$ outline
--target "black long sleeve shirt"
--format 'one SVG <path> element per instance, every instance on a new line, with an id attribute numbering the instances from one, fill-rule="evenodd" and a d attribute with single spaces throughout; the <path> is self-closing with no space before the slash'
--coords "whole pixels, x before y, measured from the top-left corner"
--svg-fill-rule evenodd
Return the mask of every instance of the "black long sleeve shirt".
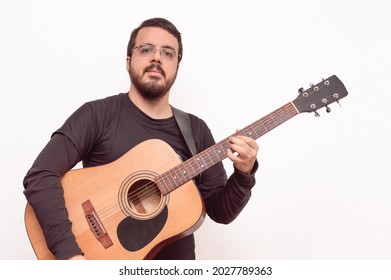
<path id="1" fill-rule="evenodd" d="M 84 167 L 96 166 L 109 163 L 117 159 L 139 143 L 149 139 L 161 139 L 168 143 L 184 161 L 192 156 L 173 117 L 161 120 L 152 119 L 141 111 L 132 103 L 127 94 L 119 94 L 106 98 L 86 103 L 73 113 L 61 127 L 54 132 L 50 140 L 34 162 L 24 179 L 25 195 L 28 201 L 34 209 L 37 218 L 43 230 L 48 247 L 57 259 L 66 259 L 77 254 L 82 254 L 72 230 L 72 223 L 69 219 L 65 205 L 61 183 L 61 177 L 81 160 Z M 229 223 L 235 219 L 247 203 L 251 195 L 251 189 L 255 184 L 254 174 L 257 168 L 257 162 L 251 175 L 245 175 L 237 170 L 228 178 L 221 162 L 202 173 L 197 186 L 205 203 L 207 215 L 213 220 L 219 223 Z M 195 259 L 194 235 L 190 235 L 164 247 L 155 258 L 160 259 Z M 197 151 L 200 152 L 216 143 L 206 124 L 200 119 L 190 114 L 191 124 Z"/>

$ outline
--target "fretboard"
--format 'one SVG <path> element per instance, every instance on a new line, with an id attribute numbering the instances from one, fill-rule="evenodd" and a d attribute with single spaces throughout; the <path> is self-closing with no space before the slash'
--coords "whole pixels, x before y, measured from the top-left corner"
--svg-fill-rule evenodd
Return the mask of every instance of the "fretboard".
<path id="1" fill-rule="evenodd" d="M 244 135 L 256 139 L 260 137 L 288 120 L 299 113 L 293 104 L 290 102 L 285 105 L 247 126 L 241 130 L 233 134 L 189 159 L 155 178 L 155 182 L 159 188 L 163 195 L 168 193 L 194 178 L 217 163 L 223 160 L 227 157 L 227 150 L 229 147 L 229 138 L 233 136 Z"/>

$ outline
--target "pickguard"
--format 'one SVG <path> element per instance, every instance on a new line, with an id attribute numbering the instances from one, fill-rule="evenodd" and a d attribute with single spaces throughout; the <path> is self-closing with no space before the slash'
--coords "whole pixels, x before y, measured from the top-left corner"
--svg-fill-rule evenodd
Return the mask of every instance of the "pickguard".
<path id="1" fill-rule="evenodd" d="M 143 220 L 136 219 L 130 216 L 122 220 L 119 224 L 117 228 L 117 232 L 118 238 L 122 246 L 127 250 L 133 252 L 141 249 L 150 243 L 161 231 L 166 223 L 168 215 L 168 210 L 166 205 L 159 214 L 151 219 Z"/>

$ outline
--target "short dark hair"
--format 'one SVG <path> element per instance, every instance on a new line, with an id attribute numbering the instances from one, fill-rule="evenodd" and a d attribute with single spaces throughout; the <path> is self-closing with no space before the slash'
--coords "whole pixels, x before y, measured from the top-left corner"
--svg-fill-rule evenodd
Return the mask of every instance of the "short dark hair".
<path id="1" fill-rule="evenodd" d="M 153 18 L 146 20 L 140 24 L 140 26 L 133 30 L 130 37 L 127 48 L 127 56 L 131 56 L 132 49 L 135 47 L 135 41 L 139 31 L 143 28 L 146 27 L 159 27 L 165 30 L 171 34 L 177 39 L 179 47 L 178 52 L 178 63 L 181 61 L 183 53 L 181 34 L 173 24 L 169 21 L 163 18 Z"/>

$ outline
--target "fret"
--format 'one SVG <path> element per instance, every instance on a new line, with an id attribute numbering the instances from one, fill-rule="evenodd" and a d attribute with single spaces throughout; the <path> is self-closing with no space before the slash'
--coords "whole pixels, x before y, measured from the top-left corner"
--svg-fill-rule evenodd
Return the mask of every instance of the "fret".
<path id="1" fill-rule="evenodd" d="M 266 127 L 261 120 L 259 120 L 257 121 L 255 126 L 252 126 L 259 132 L 257 133 L 260 137 L 261 136 L 267 133 L 268 131 Z"/>
<path id="2" fill-rule="evenodd" d="M 184 169 L 181 169 L 181 173 L 185 181 L 190 180 L 191 178 L 191 177 L 187 169 L 186 168 L 182 168 Z"/>
<path id="3" fill-rule="evenodd" d="M 282 112 L 282 108 L 281 108 L 277 110 L 276 109 L 275 115 L 276 115 L 279 122 L 279 124 L 280 124 L 286 121 L 287 119 L 283 111 Z"/>
<path id="4" fill-rule="evenodd" d="M 270 119 L 271 119 L 275 126 L 275 127 L 279 125 L 278 124 L 273 117 L 273 115 L 271 114 L 269 114 Z"/>
<path id="5" fill-rule="evenodd" d="M 255 129 L 253 125 L 249 125 L 251 126 L 248 128 L 251 128 L 247 130 L 246 129 L 245 136 L 250 137 L 254 139 L 256 139 L 260 137 L 260 136 Z"/>
<path id="6" fill-rule="evenodd" d="M 195 174 L 195 176 L 199 174 L 203 171 L 200 165 L 199 164 L 200 158 L 197 154 L 197 156 L 193 158 L 189 161 L 189 166 L 190 164 Z"/>
<path id="7" fill-rule="evenodd" d="M 207 166 L 207 165 L 204 160 L 204 157 L 200 155 L 201 156 L 197 156 L 196 160 L 197 164 L 200 168 L 200 170 L 201 172 L 205 170 L 206 170 Z M 200 163 L 201 165 L 201 166 L 199 165 Z"/>
<path id="8" fill-rule="evenodd" d="M 182 164 L 180 165 L 175 168 L 176 174 L 177 174 L 180 181 L 182 182 L 186 182 L 186 178 L 185 176 L 187 175 L 187 171 L 179 168 L 183 166 L 183 164 Z"/>
<path id="9" fill-rule="evenodd" d="M 213 145 L 212 147 L 208 148 L 205 154 L 206 154 L 207 157 L 206 157 L 208 161 L 207 160 L 207 165 L 208 167 L 212 166 L 213 160 L 211 157 L 210 153 L 208 152 L 212 149 Z"/>
<path id="10" fill-rule="evenodd" d="M 277 126 L 284 122 L 285 120 L 286 119 L 281 120 L 281 116 L 277 115 L 279 114 L 278 110 L 277 112 L 274 112 L 270 115 L 274 122 L 276 126 Z"/>
<path id="11" fill-rule="evenodd" d="M 177 168 L 175 168 L 170 171 L 171 178 L 174 179 L 170 182 L 174 182 L 174 183 L 179 185 L 180 181 L 181 183 L 179 175 L 177 173 Z"/>
<path id="12" fill-rule="evenodd" d="M 193 166 L 194 166 L 193 162 L 191 159 L 190 161 L 186 161 L 184 164 L 185 168 L 186 166 L 187 174 L 189 175 L 190 179 L 194 177 L 200 173 L 198 172 L 196 172 Z"/>
<path id="13" fill-rule="evenodd" d="M 225 153 L 229 147 L 229 137 L 223 140 L 219 143 L 221 147 L 223 152 Z"/>
<path id="14" fill-rule="evenodd" d="M 166 183 L 165 177 L 167 177 L 168 176 L 164 176 L 164 173 L 163 175 L 158 177 L 155 181 L 158 186 L 160 190 L 163 194 L 170 192 L 172 189 L 170 187 L 171 185 Z M 161 188 L 159 187 L 160 185 L 161 187 Z"/>
<path id="15" fill-rule="evenodd" d="M 195 158 L 188 160 L 190 165 L 191 163 L 192 165 L 193 171 L 194 171 L 194 175 L 191 177 L 193 178 L 197 176 L 199 174 L 208 169 L 211 165 L 211 160 L 207 152 L 207 150 L 205 150 L 205 151 L 197 155 L 196 158 Z M 198 171 L 195 171 L 197 170 L 193 168 L 195 166 L 198 167 Z M 192 164 L 193 163 L 194 161 L 194 164 Z M 208 159 L 209 157 L 209 161 Z"/>
<path id="16" fill-rule="evenodd" d="M 212 150 L 214 151 L 216 155 L 218 160 L 220 160 L 226 157 L 223 155 L 225 154 L 225 150 L 223 150 L 220 143 L 218 143 L 214 146 L 217 148 Z M 216 162 L 215 160 L 214 163 Z"/>
<path id="17" fill-rule="evenodd" d="M 296 115 L 297 113 L 298 115 L 298 111 L 297 110 L 292 103 L 290 103 L 285 106 L 288 107 L 289 105 L 289 111 L 286 111 L 286 112 L 288 119 L 289 119 Z"/>
<path id="18" fill-rule="evenodd" d="M 159 189 L 161 193 L 166 193 L 167 191 L 162 182 L 162 176 L 157 176 L 159 177 L 155 178 L 155 182 Z"/>
<path id="19" fill-rule="evenodd" d="M 273 120 L 270 115 L 270 114 L 261 119 L 266 127 L 268 131 L 269 131 L 276 127 L 276 126 Z M 269 121 L 268 119 L 269 117 Z"/>
<path id="20" fill-rule="evenodd" d="M 279 110 L 286 120 L 288 119 L 285 114 L 283 110 L 282 109 L 281 107 Z"/>
<path id="21" fill-rule="evenodd" d="M 172 183 L 167 176 L 164 176 L 163 179 L 163 181 L 165 185 L 165 190 L 166 188 L 169 192 L 170 191 L 172 190 L 172 185 L 173 185 Z"/>

